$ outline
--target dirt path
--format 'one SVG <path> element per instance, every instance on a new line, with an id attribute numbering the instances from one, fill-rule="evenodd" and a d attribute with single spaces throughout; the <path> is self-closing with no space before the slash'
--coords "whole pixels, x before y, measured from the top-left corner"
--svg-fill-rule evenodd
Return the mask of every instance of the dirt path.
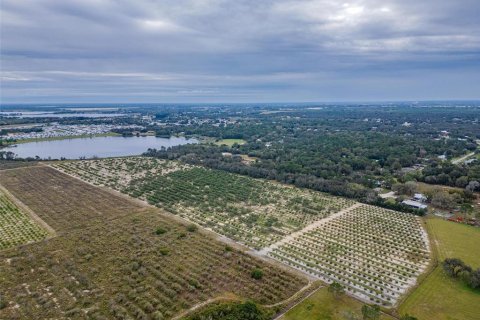
<path id="1" fill-rule="evenodd" d="M 200 309 L 212 303 L 219 302 L 229 302 L 241 300 L 239 298 L 233 295 L 225 295 L 227 296 L 222 296 L 214 298 L 211 298 L 188 309 L 182 312 L 176 316 L 171 319 L 174 320 L 178 320 L 194 312 L 195 311 Z"/>
<path id="2" fill-rule="evenodd" d="M 291 301 L 295 299 L 306 291 L 308 290 L 318 282 L 313 281 L 309 281 L 309 283 L 290 297 L 282 301 L 278 302 L 274 304 L 267 305 L 263 305 L 264 307 L 269 308 L 275 307 L 284 304 L 286 304 Z M 305 300 L 308 297 L 313 293 L 311 293 L 307 295 L 307 296 L 302 298 L 301 301 Z M 325 286 L 321 285 L 319 287 L 312 291 L 314 292 L 321 288 Z"/>
<path id="3" fill-rule="evenodd" d="M 268 253 L 284 244 L 285 244 L 302 235 L 305 233 L 310 231 L 326 223 L 331 220 L 336 218 L 346 213 L 363 205 L 363 204 L 359 203 L 355 203 L 355 204 L 347 208 L 341 210 L 336 213 L 329 216 L 325 218 L 308 225 L 304 228 L 285 237 L 281 240 L 273 244 L 258 251 L 258 254 L 266 256 Z"/>
<path id="4" fill-rule="evenodd" d="M 465 155 L 459 158 L 451 160 L 451 163 L 454 164 L 458 164 L 462 162 L 470 157 L 474 156 L 476 154 L 473 152 L 470 153 Z"/>
<path id="5" fill-rule="evenodd" d="M 127 199 L 136 203 L 147 209 L 153 209 L 158 214 L 164 215 L 181 224 L 194 224 L 198 226 L 198 231 L 219 241 L 231 246 L 237 250 L 243 252 L 277 267 L 283 270 L 290 272 L 308 280 L 308 284 L 299 290 L 290 297 L 283 301 L 277 303 L 274 305 L 285 303 L 285 302 L 295 298 L 309 288 L 313 282 L 318 279 L 297 269 L 282 263 L 272 258 L 265 255 L 259 255 L 258 252 L 243 244 L 235 241 L 212 230 L 206 228 L 196 223 L 189 220 L 173 214 L 162 209 L 152 205 L 145 201 L 140 199 L 134 198 L 108 187 L 102 187 L 65 172 L 47 164 L 40 163 L 40 165 L 48 166 L 66 175 L 105 191 L 106 191 L 113 195 Z M 193 307 L 195 310 L 213 302 L 220 301 L 226 297 L 224 296 L 221 297 L 213 298 Z"/>
<path id="6" fill-rule="evenodd" d="M 307 278 L 309 280 L 308 284 L 303 287 L 288 298 L 284 300 L 264 307 L 273 307 L 285 304 L 300 297 L 311 288 L 317 278 L 307 274 L 267 256 L 267 253 L 273 249 L 289 241 L 302 234 L 318 227 L 325 223 L 350 211 L 361 206 L 361 203 L 356 203 L 349 207 L 339 211 L 324 219 L 315 222 L 275 243 L 270 246 L 259 251 L 254 250 L 244 245 L 224 236 L 186 219 L 175 215 L 157 207 L 151 205 L 145 201 L 140 199 L 134 198 L 108 187 L 102 187 L 89 182 L 44 163 L 39 165 L 45 165 L 76 179 L 117 196 L 127 199 L 140 205 L 145 208 L 149 208 L 154 209 L 156 213 L 164 215 L 181 223 L 195 224 L 199 227 L 199 231 L 233 247 L 238 250 L 254 256 L 275 265 L 276 266 Z M 226 302 L 239 301 L 240 299 L 232 294 L 211 298 L 188 309 L 175 316 L 172 320 L 178 320 L 210 304 L 223 301 Z M 325 286 L 321 285 L 307 295 L 291 306 L 274 319 L 277 320 L 284 316 L 290 310 L 294 308 L 306 299 Z"/>
<path id="7" fill-rule="evenodd" d="M 176 316 L 171 319 L 173 320 L 177 320 L 182 318 L 210 304 L 217 302 L 225 302 L 242 301 L 240 298 L 234 295 L 228 295 L 211 298 L 192 307 L 182 312 Z M 269 305 L 261 305 L 267 308 L 272 308 L 284 304 L 286 304 L 293 300 L 297 298 L 312 287 L 316 283 L 310 280 L 309 283 L 290 297 L 282 301 Z M 295 304 L 282 314 L 282 315 L 289 310 L 304 300 L 309 297 L 319 289 L 325 287 L 322 285 L 316 288 L 310 293 L 306 296 L 301 299 Z"/>
<path id="8" fill-rule="evenodd" d="M 294 308 L 307 299 L 315 293 L 320 289 L 326 287 L 324 286 L 319 286 L 318 288 L 314 290 L 309 294 L 307 296 L 300 300 L 289 308 L 281 313 L 281 314 L 277 316 L 272 320 L 277 320 L 281 319 L 284 315 L 292 309 Z"/>

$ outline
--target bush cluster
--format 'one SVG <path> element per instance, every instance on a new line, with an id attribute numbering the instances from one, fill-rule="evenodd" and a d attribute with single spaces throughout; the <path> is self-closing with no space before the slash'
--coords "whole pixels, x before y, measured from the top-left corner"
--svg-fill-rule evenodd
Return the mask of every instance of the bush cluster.
<path id="1" fill-rule="evenodd" d="M 464 263 L 461 259 L 455 258 L 448 258 L 443 261 L 442 265 L 445 272 L 450 276 L 454 278 L 458 278 L 463 280 L 467 285 L 473 289 L 477 289 L 480 288 L 480 268 L 474 270 L 468 265 Z"/>

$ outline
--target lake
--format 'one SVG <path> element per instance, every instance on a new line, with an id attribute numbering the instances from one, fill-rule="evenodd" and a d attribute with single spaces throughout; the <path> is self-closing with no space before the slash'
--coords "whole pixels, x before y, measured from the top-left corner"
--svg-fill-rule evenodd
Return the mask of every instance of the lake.
<path id="1" fill-rule="evenodd" d="M 183 137 L 179 137 L 161 138 L 153 136 L 139 137 L 122 137 L 111 136 L 107 137 L 80 138 L 22 143 L 11 147 L 0 149 L 3 151 L 13 151 L 18 157 L 25 158 L 38 156 L 43 159 L 58 159 L 62 158 L 71 159 L 78 159 L 81 157 L 91 158 L 96 157 L 100 158 L 139 155 L 151 148 L 159 149 L 162 147 L 168 147 L 192 143 L 198 143 L 197 139 L 187 139 Z"/>

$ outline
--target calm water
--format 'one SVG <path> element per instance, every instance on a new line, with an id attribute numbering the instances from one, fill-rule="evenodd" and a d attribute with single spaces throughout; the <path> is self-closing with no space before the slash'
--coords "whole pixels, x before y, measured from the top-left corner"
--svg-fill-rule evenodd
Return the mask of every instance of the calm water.
<path id="1" fill-rule="evenodd" d="M 107 157 L 115 157 L 122 156 L 139 155 L 147 151 L 148 148 L 153 148 L 160 149 L 162 146 L 167 148 L 172 146 L 181 145 L 189 143 L 197 143 L 197 139 L 187 139 L 182 137 L 159 138 L 152 136 L 145 137 L 99 137 L 59 140 L 35 142 L 25 143 L 2 149 L 2 151 L 12 151 L 19 157 L 25 158 L 38 156 L 43 159 L 59 159 L 62 157 L 69 159 L 77 159 L 81 157 L 91 158 L 96 157 L 102 158 Z"/>

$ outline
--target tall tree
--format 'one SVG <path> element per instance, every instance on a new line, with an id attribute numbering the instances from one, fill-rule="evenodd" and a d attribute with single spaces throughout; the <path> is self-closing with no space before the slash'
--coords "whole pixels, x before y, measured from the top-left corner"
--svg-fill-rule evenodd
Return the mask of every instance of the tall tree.
<path id="1" fill-rule="evenodd" d="M 339 283 L 334 281 L 334 282 L 329 285 L 328 290 L 331 294 L 332 293 L 335 298 L 339 298 L 340 296 L 344 294 L 345 291 L 343 286 Z"/>

